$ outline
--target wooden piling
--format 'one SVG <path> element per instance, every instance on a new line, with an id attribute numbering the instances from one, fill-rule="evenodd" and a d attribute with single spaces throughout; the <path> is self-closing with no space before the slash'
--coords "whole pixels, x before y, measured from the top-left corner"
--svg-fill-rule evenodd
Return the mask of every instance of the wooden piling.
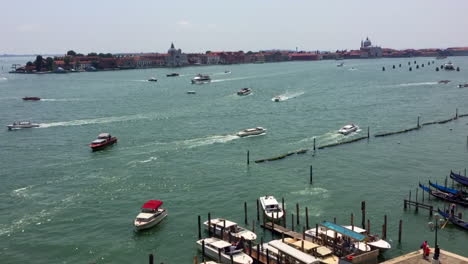
<path id="1" fill-rule="evenodd" d="M 299 227 L 300 221 L 299 206 L 299 205 L 300 204 L 296 203 L 296 214 L 297 224 Z"/>
<path id="2" fill-rule="evenodd" d="M 456 108 L 455 120 L 456 119 L 458 119 L 458 108 Z"/>
<path id="3" fill-rule="evenodd" d="M 387 215 L 384 215 L 384 223 L 383 227 L 384 225 L 383 239 L 385 240 L 387 237 Z"/>
<path id="4" fill-rule="evenodd" d="M 249 245 L 249 255 L 251 258 L 252 254 L 252 240 L 248 240 L 249 242 L 248 241 Z M 220 262 L 221 264 L 221 261 Z"/>
<path id="5" fill-rule="evenodd" d="M 301 248 L 304 253 L 304 248 L 305 234 L 305 228 L 303 227 L 302 235 L 302 239 Z"/>
<path id="6" fill-rule="evenodd" d="M 336 217 L 334 217 L 334 224 L 338 223 L 337 222 Z"/>
<path id="7" fill-rule="evenodd" d="M 404 203 L 404 208 L 406 211 L 407 207 L 407 201 L 405 198 Z"/>
<path id="8" fill-rule="evenodd" d="M 248 224 L 247 209 L 247 203 L 245 200 L 244 205 L 244 221 L 246 225 Z"/>
<path id="9" fill-rule="evenodd" d="M 417 127 L 420 128 L 420 116 L 418 116 L 417 119 Z"/>
<path id="10" fill-rule="evenodd" d="M 266 264 L 270 264 L 269 251 L 268 247 L 266 250 Z"/>
<path id="11" fill-rule="evenodd" d="M 420 188 L 416 188 L 416 195 L 415 200 L 417 204 L 418 201 L 418 189 Z"/>
<path id="12" fill-rule="evenodd" d="M 202 243 L 202 262 L 205 262 L 205 241 L 203 238 Z"/>
<path id="13" fill-rule="evenodd" d="M 318 233 L 319 235 L 318 230 L 318 224 L 316 223 L 315 227 L 316 231 L 315 229 L 316 233 L 315 231 L 316 237 L 316 241 L 317 241 L 319 236 Z"/>
<path id="14" fill-rule="evenodd" d="M 199 257 L 195 256 L 193 258 L 193 264 L 198 264 L 198 258 Z"/>
<path id="15" fill-rule="evenodd" d="M 294 215 L 295 214 L 291 213 L 291 230 L 294 231 Z"/>
<path id="16" fill-rule="evenodd" d="M 351 221 L 352 231 L 354 231 L 354 215 L 355 214 L 351 213 Z"/>
<path id="17" fill-rule="evenodd" d="M 221 255 L 222 257 L 221 252 L 221 248 L 218 248 L 218 262 L 221 263 L 222 263 L 222 258 Z M 251 242 L 250 240 L 250 244 L 251 246 Z M 251 253 L 252 252 L 248 253 L 251 254 Z"/>
<path id="18" fill-rule="evenodd" d="M 260 244 L 257 244 L 257 253 L 256 254 L 257 258 L 255 259 L 257 259 L 257 263 L 261 263 L 260 260 Z"/>
<path id="19" fill-rule="evenodd" d="M 366 203 L 367 202 L 363 201 L 361 203 L 362 219 L 362 223 L 361 221 L 362 227 L 364 230 L 365 228 L 365 221 L 366 207 Z"/>
<path id="20" fill-rule="evenodd" d="M 208 213 L 208 234 L 211 238 L 211 215 L 212 214 Z"/>
<path id="21" fill-rule="evenodd" d="M 402 231 L 402 220 L 400 220 L 399 223 L 398 239 L 398 242 L 401 243 Z"/>
<path id="22" fill-rule="evenodd" d="M 202 216 L 198 215 L 198 239 L 201 239 L 202 235 L 201 237 L 201 217 Z"/>
<path id="23" fill-rule="evenodd" d="M 247 151 L 247 165 L 251 164 L 250 163 L 250 153 L 248 149 Z"/>
<path id="24" fill-rule="evenodd" d="M 408 201 L 411 201 L 411 189 L 409 192 L 409 197 Z M 408 204 L 408 208 L 410 208 L 410 204 Z"/>
<path id="25" fill-rule="evenodd" d="M 312 186 L 313 182 L 313 168 L 311 164 L 310 169 L 310 183 Z"/>
<path id="26" fill-rule="evenodd" d="M 308 211 L 308 207 L 305 207 L 305 211 L 306 223 L 306 228 L 309 229 L 309 218 Z"/>
<path id="27" fill-rule="evenodd" d="M 316 139 L 314 136 L 313 141 L 313 149 L 315 152 L 316 148 Z"/>
<path id="28" fill-rule="evenodd" d="M 282 202 L 283 218 L 283 227 L 286 227 L 286 215 L 285 206 L 284 197 L 282 197 Z"/>
<path id="29" fill-rule="evenodd" d="M 252 232 L 255 233 L 255 220 L 252 220 Z"/>
<path id="30" fill-rule="evenodd" d="M 367 234 L 370 235 L 370 231 L 371 233 L 370 229 L 371 231 L 370 227 L 371 229 L 370 221 L 371 220 L 367 219 Z"/>
<path id="31" fill-rule="evenodd" d="M 151 252 L 151 254 L 149 254 L 149 264 L 154 264 L 154 256 Z"/>
<path id="32" fill-rule="evenodd" d="M 260 212 L 259 203 L 259 199 L 256 199 L 256 203 L 257 213 L 257 221 L 260 221 Z"/>
<path id="33" fill-rule="evenodd" d="M 370 128 L 368 125 L 367 132 L 367 137 L 369 141 L 370 138 Z"/>

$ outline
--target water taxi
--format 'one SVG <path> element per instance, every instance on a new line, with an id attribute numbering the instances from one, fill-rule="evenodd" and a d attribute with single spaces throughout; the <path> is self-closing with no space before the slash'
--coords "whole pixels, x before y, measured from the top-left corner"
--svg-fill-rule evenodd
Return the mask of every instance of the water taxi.
<path id="1" fill-rule="evenodd" d="M 224 234 L 229 234 L 229 232 L 232 236 L 240 239 L 242 237 L 246 240 L 254 241 L 257 237 L 256 234 L 251 231 L 237 225 L 237 223 L 225 219 L 219 218 L 214 218 L 216 219 L 211 219 L 210 224 L 206 221 L 205 220 L 204 224 L 207 230 L 210 226 L 210 228 L 216 230 L 214 231 L 215 235 L 217 235 L 221 236 L 224 230 Z"/>
<path id="2" fill-rule="evenodd" d="M 242 137 L 256 135 L 258 135 L 266 133 L 266 129 L 265 129 L 262 127 L 258 127 L 254 128 L 251 128 L 240 131 L 237 134 L 237 136 Z"/>
<path id="3" fill-rule="evenodd" d="M 348 124 L 350 125 L 346 125 L 342 127 L 342 128 L 338 130 L 338 133 L 345 135 L 347 135 L 358 130 L 359 128 L 359 127 L 353 124 Z"/>
<path id="4" fill-rule="evenodd" d="M 8 130 L 14 130 L 26 128 L 30 128 L 39 127 L 40 125 L 36 123 L 33 123 L 29 121 L 16 121 L 9 125 L 7 125 Z"/>
<path id="5" fill-rule="evenodd" d="M 363 234 L 368 236 L 368 240 L 367 244 L 372 248 L 379 249 L 379 251 L 385 251 L 389 249 L 391 249 L 391 245 L 386 241 L 382 239 L 381 239 L 376 235 L 367 235 L 367 230 L 354 226 L 354 229 L 353 231 L 358 233 Z M 351 226 L 343 226 L 346 228 L 350 230 L 352 230 L 353 227 Z"/>
<path id="6" fill-rule="evenodd" d="M 203 252 L 207 256 L 213 259 L 219 260 L 222 263 L 249 264 L 253 264 L 253 259 L 248 255 L 243 252 L 243 245 L 234 246 L 227 242 L 223 240 L 213 237 L 207 238 L 201 239 L 196 242 L 199 250 Z"/>
<path id="7" fill-rule="evenodd" d="M 134 221 L 134 225 L 137 230 L 141 230 L 150 228 L 156 225 L 162 221 L 167 215 L 167 210 L 160 207 L 164 202 L 157 200 L 150 200 L 145 203 L 142 207 L 140 212 Z"/>
<path id="8" fill-rule="evenodd" d="M 237 92 L 237 95 L 241 96 L 250 94 L 252 92 L 250 88 L 243 88 Z"/>
<path id="9" fill-rule="evenodd" d="M 39 97 L 23 97 L 22 100 L 29 101 L 38 101 L 42 99 Z"/>
<path id="10" fill-rule="evenodd" d="M 103 149 L 108 146 L 112 145 L 117 142 L 117 138 L 116 137 L 112 137 L 109 133 L 102 133 L 98 135 L 97 139 L 93 140 L 89 146 L 94 151 L 100 150 Z"/>
<path id="11" fill-rule="evenodd" d="M 282 98 L 280 97 L 282 96 L 275 96 L 272 100 L 275 102 L 280 102 Z"/>
<path id="12" fill-rule="evenodd" d="M 316 228 L 310 229 L 305 231 L 305 237 L 316 238 L 323 236 L 326 236 L 328 240 L 333 241 L 336 237 L 346 242 L 346 248 L 354 248 L 360 251 L 365 252 L 371 251 L 371 247 L 365 242 L 367 238 L 365 235 L 356 232 L 348 229 L 344 227 L 333 223 L 327 222 L 323 222 L 318 229 L 318 235 Z"/>
<path id="13" fill-rule="evenodd" d="M 147 80 L 150 82 L 157 82 L 157 79 L 154 77 L 152 77 Z"/>
<path id="14" fill-rule="evenodd" d="M 167 77 L 175 77 L 179 76 L 179 73 L 169 73 L 171 74 L 166 74 Z"/>
<path id="15" fill-rule="evenodd" d="M 284 213 L 283 208 L 281 208 L 281 207 L 277 201 L 274 196 L 268 195 L 266 196 L 260 197 L 259 200 L 260 202 L 265 215 L 270 219 L 273 220 L 278 220 L 282 218 Z"/>
<path id="16" fill-rule="evenodd" d="M 211 78 L 207 75 L 198 74 L 197 76 L 196 76 L 191 80 L 192 84 L 202 84 L 211 82 Z"/>
<path id="17" fill-rule="evenodd" d="M 448 63 L 444 64 L 444 69 L 447 70 L 455 70 L 455 69 L 452 62 L 449 61 Z"/>

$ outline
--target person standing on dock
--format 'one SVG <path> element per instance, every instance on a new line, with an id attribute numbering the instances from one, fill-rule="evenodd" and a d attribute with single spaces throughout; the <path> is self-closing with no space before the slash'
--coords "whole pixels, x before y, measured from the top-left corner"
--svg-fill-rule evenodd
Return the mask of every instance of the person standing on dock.
<path id="1" fill-rule="evenodd" d="M 422 249 L 423 257 L 423 259 L 427 259 L 425 258 L 426 248 L 428 248 L 428 246 L 427 241 L 424 241 L 421 246 L 420 248 Z"/>

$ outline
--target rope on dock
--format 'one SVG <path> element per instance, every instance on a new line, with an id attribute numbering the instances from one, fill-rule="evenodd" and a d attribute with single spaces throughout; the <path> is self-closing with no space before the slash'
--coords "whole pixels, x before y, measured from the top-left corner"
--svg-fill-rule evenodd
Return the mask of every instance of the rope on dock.
<path id="1" fill-rule="evenodd" d="M 359 141 L 365 139 L 369 138 L 366 136 L 363 137 L 361 137 L 345 141 L 329 144 L 317 147 L 319 148 L 317 149 L 322 149 L 330 147 L 332 147 L 340 145 L 347 144 Z"/>

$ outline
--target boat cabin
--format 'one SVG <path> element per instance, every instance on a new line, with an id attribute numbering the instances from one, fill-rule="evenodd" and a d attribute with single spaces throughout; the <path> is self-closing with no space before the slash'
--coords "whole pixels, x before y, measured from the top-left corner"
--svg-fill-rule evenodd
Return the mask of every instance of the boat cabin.
<path id="1" fill-rule="evenodd" d="M 216 252 L 218 252 L 218 249 L 221 249 L 221 252 L 228 255 L 234 255 L 242 252 L 242 249 L 235 249 L 235 246 L 233 246 L 229 243 L 223 240 L 218 240 L 210 243 L 206 243 L 205 246 L 206 246 L 213 249 Z"/>
<path id="2" fill-rule="evenodd" d="M 111 137 L 112 136 L 108 133 L 102 133 L 98 135 L 98 139 L 110 139 Z"/>
<path id="3" fill-rule="evenodd" d="M 141 209 L 141 213 L 137 214 L 136 220 L 142 222 L 149 222 L 153 219 L 159 216 L 163 211 L 164 210 L 159 208 L 163 203 L 162 201 L 154 200 L 150 200 L 143 205 Z"/>
<path id="4" fill-rule="evenodd" d="M 283 260 L 288 263 L 305 264 L 317 264 L 321 263 L 320 260 L 316 259 L 316 258 L 297 249 L 285 243 L 284 243 L 280 240 L 274 240 L 267 243 L 278 250 L 278 258 Z"/>
<path id="5" fill-rule="evenodd" d="M 263 200 L 265 208 L 264 208 L 267 213 L 276 212 L 282 211 L 281 210 L 277 201 L 274 197 L 270 196 L 266 196 L 264 200 Z"/>
<path id="6" fill-rule="evenodd" d="M 210 223 L 211 226 L 215 226 L 220 229 L 223 228 L 224 228 L 224 230 L 234 233 L 236 233 L 240 231 L 242 231 L 241 228 L 238 227 L 237 223 L 227 220 L 220 218 L 216 219 L 212 219 Z"/>

